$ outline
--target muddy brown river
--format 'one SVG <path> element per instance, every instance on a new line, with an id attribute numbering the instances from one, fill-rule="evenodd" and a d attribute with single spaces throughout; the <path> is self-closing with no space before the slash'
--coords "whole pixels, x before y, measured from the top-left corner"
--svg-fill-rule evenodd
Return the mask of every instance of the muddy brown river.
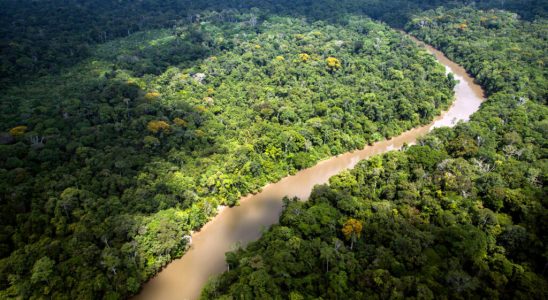
<path id="1" fill-rule="evenodd" d="M 484 98 L 482 90 L 466 72 L 463 68 L 446 58 L 441 52 L 425 45 L 426 49 L 436 57 L 459 82 L 455 88 L 455 101 L 449 109 L 428 125 L 407 131 L 389 140 L 378 142 L 361 150 L 349 152 L 320 162 L 316 165 L 267 186 L 260 193 L 242 198 L 239 206 L 224 209 L 198 232 L 192 235 L 192 245 L 182 258 L 175 260 L 148 282 L 134 299 L 167 300 L 199 299 L 200 292 L 210 276 L 215 275 L 227 270 L 224 253 L 234 249 L 235 245 L 244 245 L 259 238 L 263 230 L 273 224 L 277 223 L 282 209 L 282 197 L 287 196 L 307 199 L 315 185 L 326 183 L 328 179 L 346 169 L 353 168 L 359 161 L 372 156 L 401 148 L 404 143 L 411 144 L 434 128 L 444 126 L 453 126 L 460 120 L 467 121 L 472 114 L 478 110 Z"/>

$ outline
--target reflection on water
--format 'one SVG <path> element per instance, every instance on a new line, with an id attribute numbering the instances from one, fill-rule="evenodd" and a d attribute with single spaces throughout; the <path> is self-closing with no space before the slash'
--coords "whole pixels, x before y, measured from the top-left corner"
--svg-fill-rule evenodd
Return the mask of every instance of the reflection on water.
<path id="1" fill-rule="evenodd" d="M 454 126 L 458 120 L 467 121 L 472 113 L 478 110 L 483 98 L 483 91 L 468 75 L 463 68 L 450 61 L 440 52 L 426 45 L 429 52 L 433 53 L 439 62 L 446 66 L 447 71 L 452 73 L 459 82 L 455 88 L 456 99 L 450 109 L 428 125 L 407 131 L 389 140 L 378 142 L 361 150 L 346 153 L 321 162 L 311 168 L 303 170 L 276 183 L 268 185 L 259 194 L 242 197 L 240 206 L 224 209 L 199 232 L 192 235 L 192 246 L 182 258 L 175 260 L 145 285 L 143 291 L 135 299 L 154 299 L 169 300 L 198 298 L 202 287 L 210 276 L 227 270 L 224 253 L 233 249 L 236 244 L 244 245 L 259 238 L 262 231 L 278 221 L 282 208 L 282 198 L 286 196 L 307 199 L 314 185 L 326 183 L 328 179 L 346 169 L 353 168 L 359 161 L 374 155 L 401 148 L 404 144 L 413 144 L 418 137 L 425 134 L 434 128 L 444 126 Z"/>

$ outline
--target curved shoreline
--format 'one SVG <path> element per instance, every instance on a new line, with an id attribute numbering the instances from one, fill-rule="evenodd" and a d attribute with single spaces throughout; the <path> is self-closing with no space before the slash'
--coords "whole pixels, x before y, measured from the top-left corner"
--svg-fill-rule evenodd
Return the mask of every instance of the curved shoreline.
<path id="1" fill-rule="evenodd" d="M 441 52 L 411 37 L 415 41 L 426 47 L 427 51 L 434 55 L 459 82 L 455 87 L 455 99 L 451 107 L 427 125 L 412 129 L 390 139 L 378 142 L 359 150 L 345 153 L 322 161 L 310 168 L 302 170 L 277 182 L 266 185 L 261 192 L 242 197 L 239 206 L 223 209 L 198 232 L 192 235 L 192 245 L 182 258 L 174 260 L 143 286 L 142 292 L 134 299 L 195 299 L 199 297 L 202 288 L 210 276 L 221 273 L 227 268 L 224 254 L 236 244 L 244 245 L 259 238 L 264 228 L 276 223 L 282 210 L 282 198 L 286 196 L 307 199 L 315 185 L 328 182 L 329 178 L 344 170 L 353 168 L 359 161 L 375 155 L 399 149 L 405 144 L 414 144 L 417 138 L 426 134 L 434 128 L 445 126 L 454 126 L 457 121 L 467 121 L 472 114 L 478 110 L 484 99 L 483 91 L 466 72 L 463 68 L 445 57 Z"/>

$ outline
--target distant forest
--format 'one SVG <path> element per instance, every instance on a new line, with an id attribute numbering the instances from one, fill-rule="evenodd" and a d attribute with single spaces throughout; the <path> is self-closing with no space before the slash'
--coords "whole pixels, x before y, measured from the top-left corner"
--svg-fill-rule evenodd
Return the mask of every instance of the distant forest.
<path id="1" fill-rule="evenodd" d="M 0 0 L 0 275 L 0 299 L 122 299 L 138 293 L 143 283 L 187 250 L 190 232 L 197 231 L 224 205 L 237 205 L 240 197 L 325 159 L 396 135 L 429 122 L 451 105 L 455 80 L 434 58 L 398 30 L 403 30 L 437 48 L 466 69 L 486 91 L 488 99 L 469 122 L 435 130 L 410 147 L 361 162 L 356 169 L 333 177 L 328 185 L 316 187 L 308 203 L 286 198 L 282 218 L 258 242 L 226 254 L 230 271 L 209 281 L 202 298 L 241 299 L 481 298 L 548 299 L 547 120 L 548 83 L 546 70 L 548 25 L 545 1 L 400 1 L 396 0 L 244 1 L 152 1 Z"/>
<path id="2" fill-rule="evenodd" d="M 136 32 L 152 29 L 167 28 L 196 21 L 200 14 L 208 10 L 219 11 L 260 9 L 259 20 L 272 13 L 282 15 L 305 17 L 311 20 L 321 20 L 338 23 L 345 22 L 345 14 L 361 14 L 386 22 L 392 26 L 402 28 L 413 14 L 422 10 L 431 9 L 442 6 L 453 7 L 468 5 L 478 8 L 499 8 L 516 12 L 526 20 L 546 16 L 547 6 L 543 0 L 490 0 L 486 1 L 402 0 L 328 0 L 316 1 L 308 0 L 300 1 L 282 0 L 278 1 L 228 0 L 224 1 L 214 0 L 200 1 L 184 0 L 146 1 L 62 0 L 41 1 L 29 0 L 2 0 L 0 14 L 0 87 L 20 83 L 25 79 L 59 72 L 63 67 L 70 66 L 90 56 L 93 45 L 124 37 Z"/>

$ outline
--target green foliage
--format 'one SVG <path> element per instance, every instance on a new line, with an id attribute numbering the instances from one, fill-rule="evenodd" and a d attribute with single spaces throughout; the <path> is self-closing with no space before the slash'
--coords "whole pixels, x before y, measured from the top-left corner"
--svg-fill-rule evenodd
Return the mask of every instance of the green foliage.
<path id="1" fill-rule="evenodd" d="M 32 283 L 39 283 L 43 281 L 47 282 L 52 274 L 55 262 L 50 259 L 46 256 L 36 261 L 32 269 L 32 273 L 31 280 Z"/>
<path id="2" fill-rule="evenodd" d="M 0 15 L 0 46 L 1 51 L 0 86 L 8 86 L 17 85 L 24 81 L 52 73 L 61 73 L 64 67 L 72 66 L 94 55 L 93 46 L 129 36 L 136 32 L 160 28 L 169 28 L 176 24 L 190 24 L 203 21 L 202 17 L 213 10 L 215 19 L 230 22 L 243 20 L 233 14 L 235 9 L 250 8 L 250 12 L 257 13 L 257 8 L 261 9 L 258 14 L 245 18 L 252 25 L 263 18 L 267 13 L 285 15 L 304 16 L 311 20 L 319 20 L 346 23 L 346 14 L 361 14 L 385 21 L 398 28 L 403 27 L 416 11 L 435 8 L 440 6 L 457 7 L 464 5 L 473 5 L 479 8 L 499 8 L 517 12 L 528 20 L 539 16 L 546 17 L 546 6 L 543 1 L 533 0 L 457 0 L 453 1 L 441 0 L 396 0 L 382 1 L 374 0 L 304 1 L 282 0 L 275 1 L 255 0 L 161 1 L 153 0 L 133 1 L 123 0 L 117 1 L 89 0 L 84 2 L 60 0 L 41 1 L 25 0 L 2 0 Z M 196 59 L 204 48 L 195 47 L 206 39 L 206 35 L 199 31 L 176 28 L 173 33 L 178 39 L 187 35 L 193 46 L 178 41 L 178 50 L 169 52 L 150 52 L 146 58 L 138 57 L 143 63 L 137 64 L 140 73 L 159 72 L 160 68 L 169 65 L 166 61 L 175 60 L 180 61 Z M 120 63 L 135 65 L 135 56 L 119 54 Z M 360 51 L 363 46 L 359 40 L 353 43 L 354 51 Z"/>
<path id="3" fill-rule="evenodd" d="M 460 63 L 467 70 L 473 74 L 489 95 L 499 92 L 513 93 L 518 92 L 514 96 L 526 99 L 546 99 L 548 94 L 544 77 L 543 65 L 546 57 L 546 51 L 542 41 L 546 31 L 547 24 L 545 19 L 539 19 L 533 22 L 520 21 L 517 15 L 506 11 L 494 10 L 479 12 L 471 8 L 463 8 L 451 10 L 440 9 L 421 14 L 413 18 L 407 27 L 414 34 L 422 40 L 436 47 L 441 48 L 448 57 Z M 460 24 L 468 24 L 464 30 L 460 28 Z"/>
<path id="4" fill-rule="evenodd" d="M 349 17 L 347 26 L 317 22 L 309 23 L 297 18 L 271 16 L 252 25 L 249 20 L 261 12 L 230 11 L 224 18 L 214 11 L 201 14 L 201 22 L 183 22 L 172 30 L 153 30 L 136 33 L 89 49 L 91 57 L 63 71 L 62 75 L 45 77 L 6 90 L 1 96 L 3 131 L 14 127 L 15 138 L 0 146 L 1 212 L 3 222 L 0 251 L 5 262 L 0 282 L 7 295 L 39 298 L 44 296 L 76 298 L 81 295 L 97 298 L 126 296 L 136 292 L 139 285 L 186 250 L 189 233 L 202 227 L 216 212 L 218 205 L 236 205 L 241 196 L 327 157 L 350 150 L 428 122 L 451 103 L 453 82 L 431 56 L 402 34 L 363 17 Z M 310 213 L 309 218 L 321 224 L 305 229 L 308 234 L 317 234 L 325 224 L 339 229 L 343 226 Z M 253 276 L 257 292 L 271 285 L 266 274 L 257 271 Z M 45 275 L 45 255 L 54 263 L 50 275 Z M 344 281 L 346 275 L 338 274 L 337 280 Z"/>
<path id="5" fill-rule="evenodd" d="M 310 203 L 291 202 L 280 223 L 260 242 L 239 253 L 226 255 L 233 271 L 206 292 L 252 298 L 280 297 L 298 299 L 320 296 L 333 299 L 347 293 L 350 298 L 419 296 L 546 298 L 542 274 L 546 261 L 546 214 L 543 185 L 546 180 L 546 81 L 544 72 L 546 20 L 522 21 L 508 11 L 435 10 L 411 17 L 417 9 L 437 7 L 447 1 L 219 1 L 3 1 L 0 13 L 0 111 L 0 199 L 0 298 L 48 298 L 59 299 L 128 297 L 167 263 L 185 251 L 190 233 L 204 225 L 221 204 L 235 205 L 241 196 L 325 158 L 389 137 L 429 121 L 451 102 L 453 81 L 433 59 L 403 35 L 369 19 L 346 15 L 364 13 L 399 26 L 411 18 L 408 29 L 466 67 L 488 91 L 490 98 L 468 124 L 459 125 L 455 130 L 440 129 L 404 153 L 393 153 L 362 163 L 360 169 L 332 178 L 330 187 L 317 187 Z M 476 2 L 479 7 L 505 6 L 529 17 L 545 14 L 542 4 L 511 0 Z M 349 218 L 363 224 L 362 234 L 350 231 L 350 252 L 342 229 Z M 256 6 L 263 10 L 231 9 Z"/>
<path id="6" fill-rule="evenodd" d="M 500 11 L 485 12 L 465 8 L 456 10 L 440 10 L 425 12 L 415 17 L 408 26 L 412 33 L 435 45 L 474 74 L 487 90 L 490 97 L 468 123 L 462 123 L 453 129 L 441 128 L 419 140 L 419 145 L 410 147 L 404 152 L 392 152 L 360 162 L 355 169 L 330 178 L 330 185 L 316 187 L 307 203 L 288 200 L 279 225 L 275 225 L 255 243 L 228 255 L 235 262 L 258 256 L 263 258 L 262 268 L 271 276 L 272 285 L 264 288 L 274 298 L 290 298 L 296 290 L 302 298 L 347 299 L 407 298 L 516 298 L 543 299 L 547 297 L 548 283 L 545 272 L 548 236 L 545 183 L 546 165 L 546 73 L 537 61 L 546 56 L 547 45 L 540 32 L 546 32 L 546 21 L 526 22 L 517 20 L 513 14 Z M 240 289 L 249 281 L 247 268 L 236 266 L 215 279 L 215 286 L 208 285 L 201 296 L 205 299 L 222 297 L 256 298 L 254 291 Z M 356 242 L 348 246 L 340 241 L 350 237 L 356 222 L 364 224 L 362 238 L 356 237 Z M 317 222 L 325 218 L 336 220 L 343 229 Z M 295 248 L 290 241 L 299 241 Z M 315 218 L 306 217 L 313 213 Z"/>

